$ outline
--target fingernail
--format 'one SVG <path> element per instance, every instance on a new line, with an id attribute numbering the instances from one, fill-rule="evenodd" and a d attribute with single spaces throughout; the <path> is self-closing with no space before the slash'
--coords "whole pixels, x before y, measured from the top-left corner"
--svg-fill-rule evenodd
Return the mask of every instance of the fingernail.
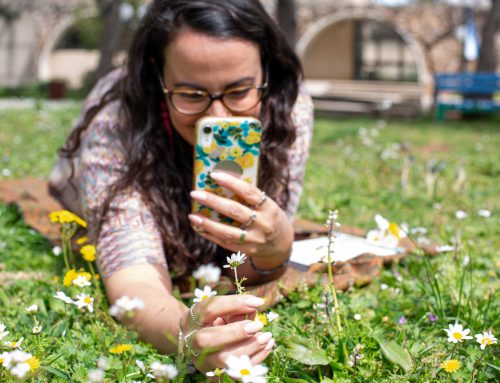
<path id="1" fill-rule="evenodd" d="M 214 179 L 220 181 L 225 181 L 229 179 L 228 175 L 222 172 L 213 172 L 209 175 Z"/>
<path id="2" fill-rule="evenodd" d="M 207 196 L 205 192 L 197 191 L 191 191 L 190 194 L 191 197 L 199 201 L 205 201 L 207 198 Z"/>
<path id="3" fill-rule="evenodd" d="M 272 340 L 271 338 L 265 348 L 266 352 L 267 351 L 271 350 L 275 343 L 275 341 L 272 337 Z"/>
<path id="4" fill-rule="evenodd" d="M 244 302 L 245 304 L 250 307 L 255 308 L 262 306 L 265 302 L 264 299 L 258 297 L 252 296 L 249 297 L 244 300 Z"/>
<path id="5" fill-rule="evenodd" d="M 267 343 L 272 337 L 272 333 L 270 332 L 265 332 L 267 333 L 263 333 L 257 336 L 257 340 L 259 344 L 263 345 Z"/>
<path id="6" fill-rule="evenodd" d="M 263 326 L 262 322 L 258 321 L 253 321 L 249 323 L 248 322 L 245 326 L 244 324 L 244 330 L 249 334 L 253 334 L 259 331 L 263 328 Z"/>
<path id="7" fill-rule="evenodd" d="M 199 217 L 199 216 L 191 214 L 189 214 L 188 217 L 193 223 L 198 224 L 202 224 L 203 222 L 202 218 Z"/>

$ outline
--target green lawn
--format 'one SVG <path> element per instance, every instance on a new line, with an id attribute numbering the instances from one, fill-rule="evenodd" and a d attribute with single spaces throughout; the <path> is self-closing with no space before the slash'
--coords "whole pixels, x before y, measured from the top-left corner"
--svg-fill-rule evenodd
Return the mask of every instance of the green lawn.
<path id="1" fill-rule="evenodd" d="M 299 215 L 320 222 L 326 221 L 329 209 L 339 209 L 339 222 L 368 229 L 375 228 L 374 215 L 378 213 L 396 223 L 406 222 L 410 228 L 421 226 L 428 230 L 426 236 L 442 244 L 460 243 L 458 250 L 431 259 L 415 254 L 384 270 L 380 278 L 369 286 L 339 294 L 338 310 L 342 326 L 340 334 L 319 307 L 325 292 L 319 287 L 298 289 L 275 308 L 280 318 L 268 325 L 279 345 L 267 361 L 270 382 L 470 382 L 494 382 L 499 380 L 498 345 L 486 347 L 484 355 L 475 339 L 449 344 L 444 329 L 456 321 L 476 334 L 489 330 L 498 335 L 500 313 L 498 302 L 500 241 L 498 191 L 500 177 L 500 120 L 448 122 L 442 125 L 430 119 L 388 121 L 354 118 L 350 119 L 317 119 Z M 20 212 L 14 207 L 0 204 L 0 271 L 35 270 L 41 272 L 39 279 L 0 281 L 0 321 L 10 333 L 1 340 L 0 356 L 4 341 L 14 341 L 24 336 L 23 348 L 41 361 L 41 368 L 35 369 L 35 382 L 85 382 L 89 371 L 96 368 L 99 356 L 108 357 L 107 381 L 150 381 L 135 364 L 136 359 L 148 364 L 156 360 L 166 363 L 176 363 L 180 371 L 177 381 L 182 381 L 184 364 L 181 358 L 158 355 L 152 348 L 137 341 L 135 335 L 109 318 L 107 301 L 99 300 L 93 313 L 82 313 L 52 297 L 59 290 L 76 294 L 76 287 L 67 288 L 53 280 L 53 275 L 64 276 L 62 257 L 53 256 L 51 244 L 23 224 Z M 30 176 L 46 178 L 54 162 L 56 149 L 61 145 L 79 111 L 78 104 L 52 109 L 40 103 L 37 108 L 22 110 L 0 110 L 0 179 Z M 443 371 L 440 364 L 451 359 L 461 362 L 458 371 L 451 373 Z M 132 344 L 133 349 L 122 354 L 110 354 L 109 348 L 120 343 Z M 27 313 L 25 307 L 35 303 L 40 306 L 36 317 Z M 11 376 L 0 364 L 0 381 L 11 381 Z M 42 327 L 40 335 L 31 334 L 36 319 Z M 190 375 L 183 381 L 205 381 L 202 375 Z M 402 168 L 408 172 L 406 187 L 401 186 Z M 456 213 L 459 209 L 467 213 L 466 219 L 457 219 Z M 478 215 L 480 209 L 490 210 L 490 218 Z M 435 177 L 434 187 L 430 188 L 426 178 Z M 355 350 L 359 350 L 365 357 L 355 358 Z M 103 291 L 92 287 L 93 297 Z M 425 170 L 434 161 L 434 172 Z"/>

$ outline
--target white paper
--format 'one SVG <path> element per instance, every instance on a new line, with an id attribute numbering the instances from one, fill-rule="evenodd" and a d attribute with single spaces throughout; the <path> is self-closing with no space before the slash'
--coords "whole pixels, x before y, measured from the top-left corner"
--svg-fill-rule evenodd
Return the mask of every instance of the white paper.
<path id="1" fill-rule="evenodd" d="M 347 261 L 365 253 L 373 254 L 379 256 L 389 256 L 399 254 L 405 251 L 403 248 L 390 248 L 369 244 L 365 238 L 357 236 L 341 233 L 335 233 L 336 237 L 332 247 L 333 253 L 332 257 L 334 261 Z M 327 257 L 328 237 L 325 236 L 306 240 L 296 241 L 293 243 L 292 252 L 290 260 L 293 263 L 304 266 L 309 266 L 315 263 L 320 262 Z"/>

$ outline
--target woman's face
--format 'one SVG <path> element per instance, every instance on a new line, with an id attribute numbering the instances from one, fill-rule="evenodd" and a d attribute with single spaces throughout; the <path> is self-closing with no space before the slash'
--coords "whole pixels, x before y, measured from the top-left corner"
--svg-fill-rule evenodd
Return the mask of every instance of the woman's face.
<path id="1" fill-rule="evenodd" d="M 165 88 L 169 90 L 181 89 L 186 90 L 203 90 L 212 94 L 217 94 L 239 85 L 262 85 L 263 77 L 259 47 L 254 43 L 246 40 L 234 38 L 227 39 L 212 37 L 185 27 L 170 43 L 166 48 L 165 55 L 166 59 L 163 71 L 163 79 Z M 188 115 L 178 112 L 168 101 L 168 109 L 171 121 L 176 131 L 190 144 L 195 145 L 194 129 L 197 120 L 204 116 L 227 117 L 235 115 L 224 106 L 220 100 L 215 100 L 205 112 L 194 115 Z M 237 115 L 259 117 L 261 102 L 256 106 L 244 112 L 237 113 Z"/>

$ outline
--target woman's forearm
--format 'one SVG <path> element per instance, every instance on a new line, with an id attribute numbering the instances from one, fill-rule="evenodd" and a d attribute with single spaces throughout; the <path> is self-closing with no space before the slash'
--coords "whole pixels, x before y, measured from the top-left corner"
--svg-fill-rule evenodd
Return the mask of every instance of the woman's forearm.
<path id="1" fill-rule="evenodd" d="M 123 296 L 136 297 L 144 301 L 144 308 L 135 312 L 133 317 L 124 319 L 124 322 L 138 332 L 141 339 L 152 344 L 160 351 L 168 353 L 176 351 L 180 320 L 185 317 L 188 310 L 184 305 L 172 296 L 172 283 L 168 270 L 163 265 L 143 263 L 131 266 L 115 271 L 105 280 L 106 291 L 111 304 Z"/>
<path id="2" fill-rule="evenodd" d="M 130 297 L 138 297 L 144 301 L 144 308 L 135 312 L 133 318 L 124 318 L 123 322 L 138 332 L 141 339 L 146 342 L 150 343 L 161 352 L 168 353 L 176 352 L 180 321 L 186 315 L 187 307 L 173 297 L 169 291 L 156 288 L 144 283 L 135 282 L 120 289 L 120 296 L 127 295 Z"/>

